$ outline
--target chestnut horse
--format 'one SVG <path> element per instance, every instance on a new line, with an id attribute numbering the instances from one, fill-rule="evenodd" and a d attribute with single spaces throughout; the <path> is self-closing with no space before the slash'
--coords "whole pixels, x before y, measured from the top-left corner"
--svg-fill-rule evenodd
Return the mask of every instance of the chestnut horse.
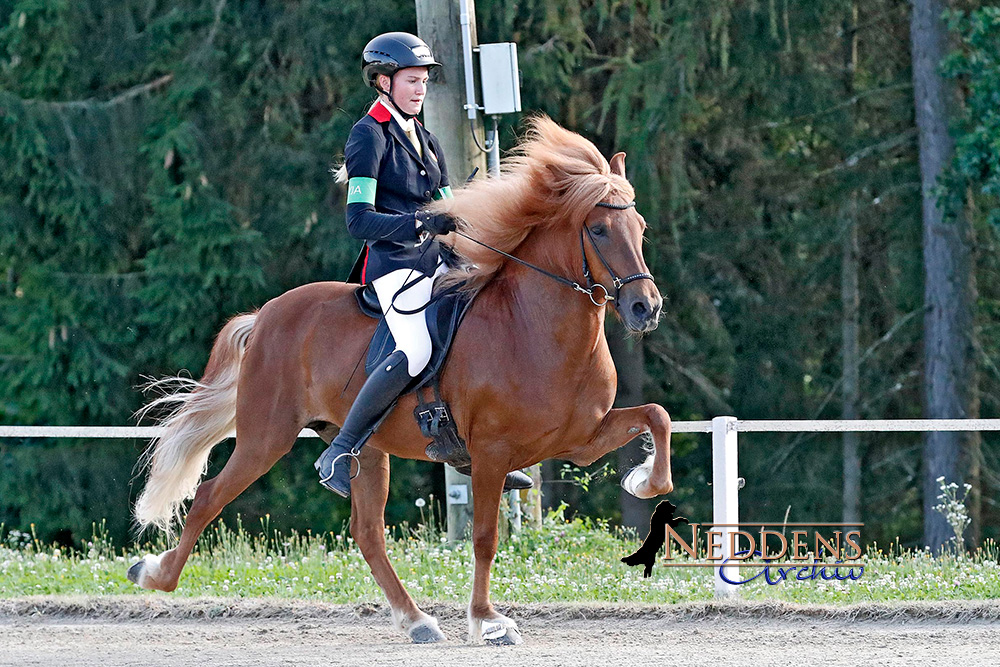
<path id="1" fill-rule="evenodd" d="M 470 642 L 520 643 L 516 623 L 493 609 L 489 594 L 490 569 L 497 549 L 499 508 L 506 473 L 555 457 L 586 466 L 645 432 L 653 439 L 653 452 L 622 481 L 627 491 L 645 499 L 672 491 L 669 451 L 671 424 L 667 412 L 657 404 L 613 410 L 617 374 L 606 342 L 604 322 L 609 296 L 626 328 L 641 334 L 656 327 L 663 301 L 647 272 L 641 246 L 645 223 L 634 207 L 634 191 L 626 179 L 623 152 L 607 161 L 591 142 L 545 118 L 538 118 L 501 176 L 472 184 L 435 205 L 461 219 L 460 231 L 561 278 L 586 286 L 588 264 L 595 287 L 590 295 L 569 288 L 564 282 L 454 234 L 448 239 L 474 266 L 444 275 L 444 283 L 462 278 L 480 291 L 457 334 L 441 380 L 441 395 L 448 401 L 472 459 L 474 575 L 468 614 Z M 143 588 L 173 591 L 198 537 L 219 512 L 293 447 L 301 428 L 312 427 L 329 443 L 365 379 L 354 372 L 377 323 L 360 312 L 353 295 L 354 285 L 325 281 L 296 288 L 266 303 L 257 313 L 236 316 L 220 331 L 201 381 L 171 379 L 184 385 L 146 407 L 174 403 L 173 412 L 160 423 L 165 429 L 147 450 L 148 481 L 134 511 L 138 524 L 170 530 L 188 498 L 193 497 L 177 546 L 159 555 L 148 555 L 129 569 L 129 578 Z M 402 585 L 385 552 L 384 513 L 389 484 L 389 455 L 426 460 L 426 442 L 412 416 L 417 401 L 413 394 L 403 397 L 360 453 L 351 487 L 351 532 L 389 603 L 394 624 L 418 643 L 444 639 L 435 619 L 421 611 Z M 235 449 L 219 476 L 200 483 L 212 446 L 235 432 Z"/>

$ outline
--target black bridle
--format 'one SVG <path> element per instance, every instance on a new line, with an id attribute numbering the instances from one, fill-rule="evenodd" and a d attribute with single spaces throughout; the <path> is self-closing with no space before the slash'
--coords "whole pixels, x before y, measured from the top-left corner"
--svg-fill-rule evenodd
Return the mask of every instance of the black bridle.
<path id="1" fill-rule="evenodd" d="M 583 244 L 583 231 L 581 231 L 581 252 L 583 260 L 584 275 L 588 283 L 588 294 L 595 305 L 603 305 L 610 300 L 615 301 L 615 307 L 618 307 L 620 292 L 621 288 L 630 283 L 644 278 L 655 282 L 652 275 L 644 272 L 630 275 L 623 279 L 619 277 L 611 267 L 599 249 L 588 225 L 583 225 L 592 247 L 604 267 L 612 278 L 615 293 L 612 297 L 603 284 L 593 281 Z M 625 210 L 636 206 L 635 200 L 624 204 L 616 204 L 604 202 L 598 202 L 595 206 L 618 210 Z M 604 291 L 605 295 L 603 302 L 599 304 L 594 298 L 593 291 L 598 286 Z"/>
<path id="2" fill-rule="evenodd" d="M 603 283 L 594 281 L 589 266 L 584 245 L 584 231 L 581 230 L 580 239 L 583 269 L 583 273 L 587 283 L 585 287 L 574 281 L 548 271 L 480 241 L 458 230 L 454 232 L 475 243 L 540 273 L 556 281 L 588 296 L 594 305 L 600 307 L 605 305 L 610 301 L 614 301 L 617 309 L 621 288 L 632 282 L 643 279 L 654 281 L 653 275 L 646 273 L 638 273 L 622 278 L 617 275 L 603 256 L 598 247 L 588 226 L 583 226 L 593 248 L 601 262 L 612 278 L 614 289 L 614 296 Z M 635 201 L 622 204 L 616 204 L 604 202 L 598 202 L 595 206 L 618 210 L 624 210 L 635 207 Z M 598 287 L 603 293 L 600 302 L 595 295 L 595 291 Z"/>

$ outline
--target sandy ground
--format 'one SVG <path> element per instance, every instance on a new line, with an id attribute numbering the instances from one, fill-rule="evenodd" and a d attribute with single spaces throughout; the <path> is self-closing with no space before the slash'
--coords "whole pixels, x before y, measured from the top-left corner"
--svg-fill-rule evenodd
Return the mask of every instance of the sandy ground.
<path id="1" fill-rule="evenodd" d="M 1000 603 L 954 603 L 947 605 L 886 605 L 832 609 L 774 604 L 690 605 L 672 607 L 533 605 L 504 610 L 518 621 L 526 643 L 517 647 L 467 646 L 464 612 L 455 605 L 432 606 L 449 641 L 435 645 L 415 646 L 393 629 L 385 609 L 292 602 L 244 601 L 80 600 L 69 603 L 41 598 L 34 600 L 0 600 L 0 665 L 313 665 L 476 666 L 485 665 L 665 665 L 751 664 L 755 667 L 796 664 L 853 665 L 959 665 L 965 667 L 995 664 L 1000 653 Z"/>

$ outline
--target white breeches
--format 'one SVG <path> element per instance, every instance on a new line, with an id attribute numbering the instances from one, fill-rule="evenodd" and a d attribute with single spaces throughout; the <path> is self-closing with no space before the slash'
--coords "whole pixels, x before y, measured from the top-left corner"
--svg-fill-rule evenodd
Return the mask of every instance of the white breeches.
<path id="1" fill-rule="evenodd" d="M 447 271 L 445 264 L 441 262 L 432 276 L 425 276 L 409 288 L 397 295 L 401 287 L 420 276 L 416 271 L 409 269 L 398 269 L 371 282 L 375 290 L 389 329 L 396 343 L 396 349 L 404 352 L 408 361 L 408 372 L 411 377 L 416 377 L 427 365 L 431 357 L 432 347 L 426 321 L 426 310 L 406 316 L 395 310 L 411 311 L 426 305 L 430 299 L 435 279 Z"/>

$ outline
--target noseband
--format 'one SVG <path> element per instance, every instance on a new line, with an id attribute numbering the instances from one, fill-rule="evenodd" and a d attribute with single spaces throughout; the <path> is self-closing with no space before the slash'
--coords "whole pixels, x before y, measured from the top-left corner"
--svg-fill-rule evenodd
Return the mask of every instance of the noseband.
<path id="1" fill-rule="evenodd" d="M 588 296 L 594 305 L 600 307 L 605 305 L 610 301 L 614 301 L 617 309 L 621 288 L 629 283 L 642 279 L 655 280 L 650 273 L 641 273 L 633 274 L 621 279 L 610 266 L 598 248 L 589 227 L 583 226 L 593 248 L 601 262 L 612 278 L 614 289 L 614 295 L 611 294 L 606 286 L 593 280 L 585 250 L 582 229 L 580 236 L 581 251 L 584 276 L 587 282 L 587 288 L 576 282 L 555 274 L 503 251 L 482 242 L 457 229 L 455 233 L 475 243 L 540 273 L 554 280 Z M 625 210 L 636 206 L 636 202 L 632 201 L 625 204 L 616 204 L 604 202 L 598 202 L 595 206 L 618 210 Z M 603 293 L 603 297 L 595 297 L 595 292 L 599 288 Z"/>

